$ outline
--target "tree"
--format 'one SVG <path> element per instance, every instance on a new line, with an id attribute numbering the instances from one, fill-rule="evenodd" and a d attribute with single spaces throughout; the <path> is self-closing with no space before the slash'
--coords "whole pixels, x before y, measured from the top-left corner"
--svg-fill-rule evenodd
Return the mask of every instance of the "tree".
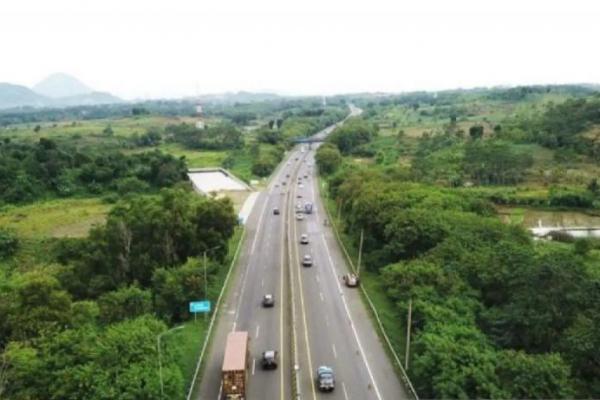
<path id="1" fill-rule="evenodd" d="M 340 152 L 335 146 L 328 144 L 324 144 L 318 148 L 315 158 L 319 171 L 325 175 L 328 175 L 334 172 L 341 165 L 342 161 L 342 157 Z"/>
<path id="2" fill-rule="evenodd" d="M 368 123 L 364 120 L 359 118 L 354 118 L 334 130 L 328 138 L 328 142 L 335 144 L 342 154 L 349 154 L 350 153 L 360 146 L 370 142 L 377 133 L 377 127 Z"/>
<path id="3" fill-rule="evenodd" d="M 100 322 L 107 324 L 135 318 L 144 314 L 149 314 L 152 310 L 151 292 L 132 286 L 121 288 L 115 291 L 108 292 L 99 297 L 98 301 Z"/>
<path id="4" fill-rule="evenodd" d="M 484 131 L 484 127 L 481 125 L 474 125 L 469 128 L 469 134 L 472 139 L 480 139 L 483 137 Z"/>
<path id="5" fill-rule="evenodd" d="M 531 399 L 556 398 L 562 398 L 567 399 L 575 397 L 575 391 L 571 382 L 569 366 L 564 362 L 559 354 L 544 354 L 532 355 L 519 351 L 506 350 L 499 353 L 498 362 L 496 370 L 503 388 L 510 393 L 509 398 L 527 398 Z"/>
<path id="6" fill-rule="evenodd" d="M 11 385 L 6 386 L 4 395 L 8 398 L 21 400 L 40 398 L 73 400 L 80 399 L 100 400 L 113 398 L 158 400 L 162 398 L 157 368 L 157 336 L 168 328 L 163 323 L 149 316 L 146 316 L 111 325 L 104 331 L 89 325 L 76 329 L 70 329 L 54 335 L 43 337 L 36 345 L 14 342 L 9 345 L 5 353 L 8 366 L 7 371 L 7 378 Z M 162 373 L 164 388 L 164 398 L 182 398 L 184 385 L 182 374 L 175 360 L 175 349 L 165 340 L 161 345 Z"/>
<path id="7" fill-rule="evenodd" d="M 162 268 L 155 271 L 152 279 L 154 299 L 156 312 L 163 318 L 172 322 L 181 321 L 189 318 L 189 310 L 188 305 L 191 300 L 199 298 L 208 298 L 208 294 L 204 290 L 205 284 L 203 263 L 200 259 L 194 258 L 190 258 L 183 266 L 172 269 L 168 269 Z M 210 277 L 216 273 L 219 267 L 217 263 L 210 261 L 207 266 L 207 276 Z"/>
<path id="8" fill-rule="evenodd" d="M 62 289 L 58 280 L 47 271 L 39 269 L 31 271 L 21 275 L 14 276 L 8 286 L 4 287 L 0 294 L 4 303 L 0 311 L 3 326 L 0 330 L 3 334 L 0 340 L 28 340 L 43 334 L 46 334 L 63 329 L 71 323 L 71 299 L 68 293 Z"/>

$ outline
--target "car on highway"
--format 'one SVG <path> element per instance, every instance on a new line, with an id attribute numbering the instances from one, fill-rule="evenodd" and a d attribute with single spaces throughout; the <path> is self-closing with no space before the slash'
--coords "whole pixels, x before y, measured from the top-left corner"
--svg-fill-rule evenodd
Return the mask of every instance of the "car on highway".
<path id="1" fill-rule="evenodd" d="M 352 273 L 348 273 L 343 276 L 343 280 L 348 287 L 357 287 L 359 283 L 359 279 L 356 275 Z"/>
<path id="2" fill-rule="evenodd" d="M 273 209 L 273 214 L 276 215 L 280 215 L 280 210 L 276 207 L 274 208 Z"/>
<path id="3" fill-rule="evenodd" d="M 303 184 L 299 184 L 299 186 L 297 186 L 301 189 L 305 187 L 304 186 Z"/>
<path id="4" fill-rule="evenodd" d="M 304 176 L 305 179 L 308 179 L 308 175 L 306 173 Z"/>
<path id="5" fill-rule="evenodd" d="M 277 357 L 278 359 L 278 352 L 274 350 L 268 350 L 262 353 L 261 364 L 263 369 L 276 369 L 278 364 Z"/>
<path id="6" fill-rule="evenodd" d="M 282 183 L 280 183 L 284 186 L 288 184 L 287 183 L 286 181 L 282 181 Z"/>
<path id="7" fill-rule="evenodd" d="M 286 174 L 286 178 L 289 178 L 290 176 L 290 174 Z"/>
<path id="8" fill-rule="evenodd" d="M 313 264 L 312 256 L 308 254 L 305 254 L 302 260 L 302 265 L 306 267 L 311 267 Z"/>
<path id="9" fill-rule="evenodd" d="M 273 307 L 274 305 L 274 296 L 271 294 L 265 294 L 263 297 L 262 303 L 263 307 Z"/>
<path id="10" fill-rule="evenodd" d="M 297 197 L 298 198 L 302 198 L 302 194 L 297 194 L 296 198 Z"/>
<path id="11" fill-rule="evenodd" d="M 319 366 L 317 369 L 316 378 L 317 384 L 319 391 L 326 391 L 330 392 L 334 390 L 335 386 L 335 376 L 332 368 L 325 366 Z"/>
<path id="12" fill-rule="evenodd" d="M 307 234 L 302 234 L 300 239 L 300 243 L 303 244 L 309 244 L 309 239 Z"/>
<path id="13" fill-rule="evenodd" d="M 300 221 L 304 219 L 304 215 L 300 212 L 297 212 L 296 215 L 296 220 Z"/>

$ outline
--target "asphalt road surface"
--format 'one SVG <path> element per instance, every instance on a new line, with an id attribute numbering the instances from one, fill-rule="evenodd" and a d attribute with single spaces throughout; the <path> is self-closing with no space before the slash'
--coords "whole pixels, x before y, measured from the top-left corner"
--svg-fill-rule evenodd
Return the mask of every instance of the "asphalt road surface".
<path id="1" fill-rule="evenodd" d="M 221 316 L 217 324 L 200 383 L 199 399 L 221 399 L 221 369 L 227 332 L 235 330 L 248 330 L 250 337 L 250 356 L 247 400 L 291 399 L 294 364 L 299 365 L 296 376 L 301 399 L 392 400 L 409 398 L 396 375 L 356 288 L 346 288 L 341 278 L 348 268 L 330 227 L 324 225 L 326 215 L 320 198 L 313 151 L 318 147 L 313 144 L 311 150 L 306 146 L 297 146 L 281 164 L 264 192 L 259 197 L 246 225 L 247 235 L 233 280 L 224 302 Z M 330 393 L 320 393 L 315 382 L 316 367 L 326 365 L 333 368 L 336 376 L 336 389 Z M 260 367 L 260 357 L 264 350 L 278 350 L 280 359 L 279 369 L 264 372 Z M 295 216 L 295 207 L 311 201 L 314 205 L 313 213 L 298 221 Z M 275 296 L 275 308 L 262 308 L 261 303 L 263 295 L 268 293 Z M 314 263 L 313 267 L 302 267 L 301 260 L 305 254 L 311 254 Z M 301 245 L 299 240 L 302 233 L 309 235 L 309 244 Z M 319 137 L 327 135 L 334 127 L 330 127 L 314 136 Z M 280 215 L 273 215 L 273 208 L 280 209 Z M 361 113 L 358 109 L 351 107 L 352 114 Z M 292 326 L 292 313 L 296 322 Z"/>

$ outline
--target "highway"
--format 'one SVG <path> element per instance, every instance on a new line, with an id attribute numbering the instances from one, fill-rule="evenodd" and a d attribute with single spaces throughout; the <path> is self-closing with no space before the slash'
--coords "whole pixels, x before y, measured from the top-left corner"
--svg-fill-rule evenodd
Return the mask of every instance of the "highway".
<path id="1" fill-rule="evenodd" d="M 356 288 L 346 288 L 341 278 L 348 268 L 330 227 L 324 225 L 325 212 L 320 198 L 314 158 L 314 152 L 317 146 L 313 144 L 311 149 L 298 145 L 279 166 L 267 188 L 259 197 L 246 224 L 247 237 L 216 328 L 200 382 L 199 399 L 220 399 L 220 370 L 223 358 L 226 334 L 233 330 L 247 330 L 251 336 L 248 391 L 246 399 L 292 399 L 291 387 L 294 378 L 293 367 L 297 362 L 298 370 L 296 376 L 301 399 L 354 399 L 359 400 L 408 398 L 377 335 L 373 324 Z M 315 371 L 320 364 L 332 367 L 336 375 L 336 389 L 330 393 L 320 393 L 316 388 Z M 279 369 L 272 371 L 262 371 L 259 365 L 260 355 L 267 349 L 279 350 L 280 360 Z M 310 202 L 314 204 L 313 214 L 304 214 L 304 220 L 297 220 L 295 216 L 296 203 Z M 261 308 L 261 298 L 266 293 L 274 294 L 276 303 L 274 308 Z M 305 254 L 310 254 L 314 262 L 313 267 L 302 267 L 301 260 Z M 302 245 L 299 241 L 301 234 L 309 234 L 309 244 Z M 323 137 L 332 131 L 334 125 L 314 136 Z M 275 206 L 281 211 L 280 215 L 272 214 Z M 361 111 L 351 107 L 352 115 Z"/>

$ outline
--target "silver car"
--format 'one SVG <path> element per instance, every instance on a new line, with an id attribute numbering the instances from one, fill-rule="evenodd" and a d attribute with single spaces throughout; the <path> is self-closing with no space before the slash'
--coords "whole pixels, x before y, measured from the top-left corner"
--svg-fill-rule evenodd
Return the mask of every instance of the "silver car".
<path id="1" fill-rule="evenodd" d="M 300 243 L 303 244 L 309 244 L 309 239 L 307 234 L 302 234 L 300 239 Z"/>
<path id="2" fill-rule="evenodd" d="M 312 256 L 308 254 L 305 254 L 302 260 L 302 265 L 306 267 L 311 267 L 313 264 Z"/>

